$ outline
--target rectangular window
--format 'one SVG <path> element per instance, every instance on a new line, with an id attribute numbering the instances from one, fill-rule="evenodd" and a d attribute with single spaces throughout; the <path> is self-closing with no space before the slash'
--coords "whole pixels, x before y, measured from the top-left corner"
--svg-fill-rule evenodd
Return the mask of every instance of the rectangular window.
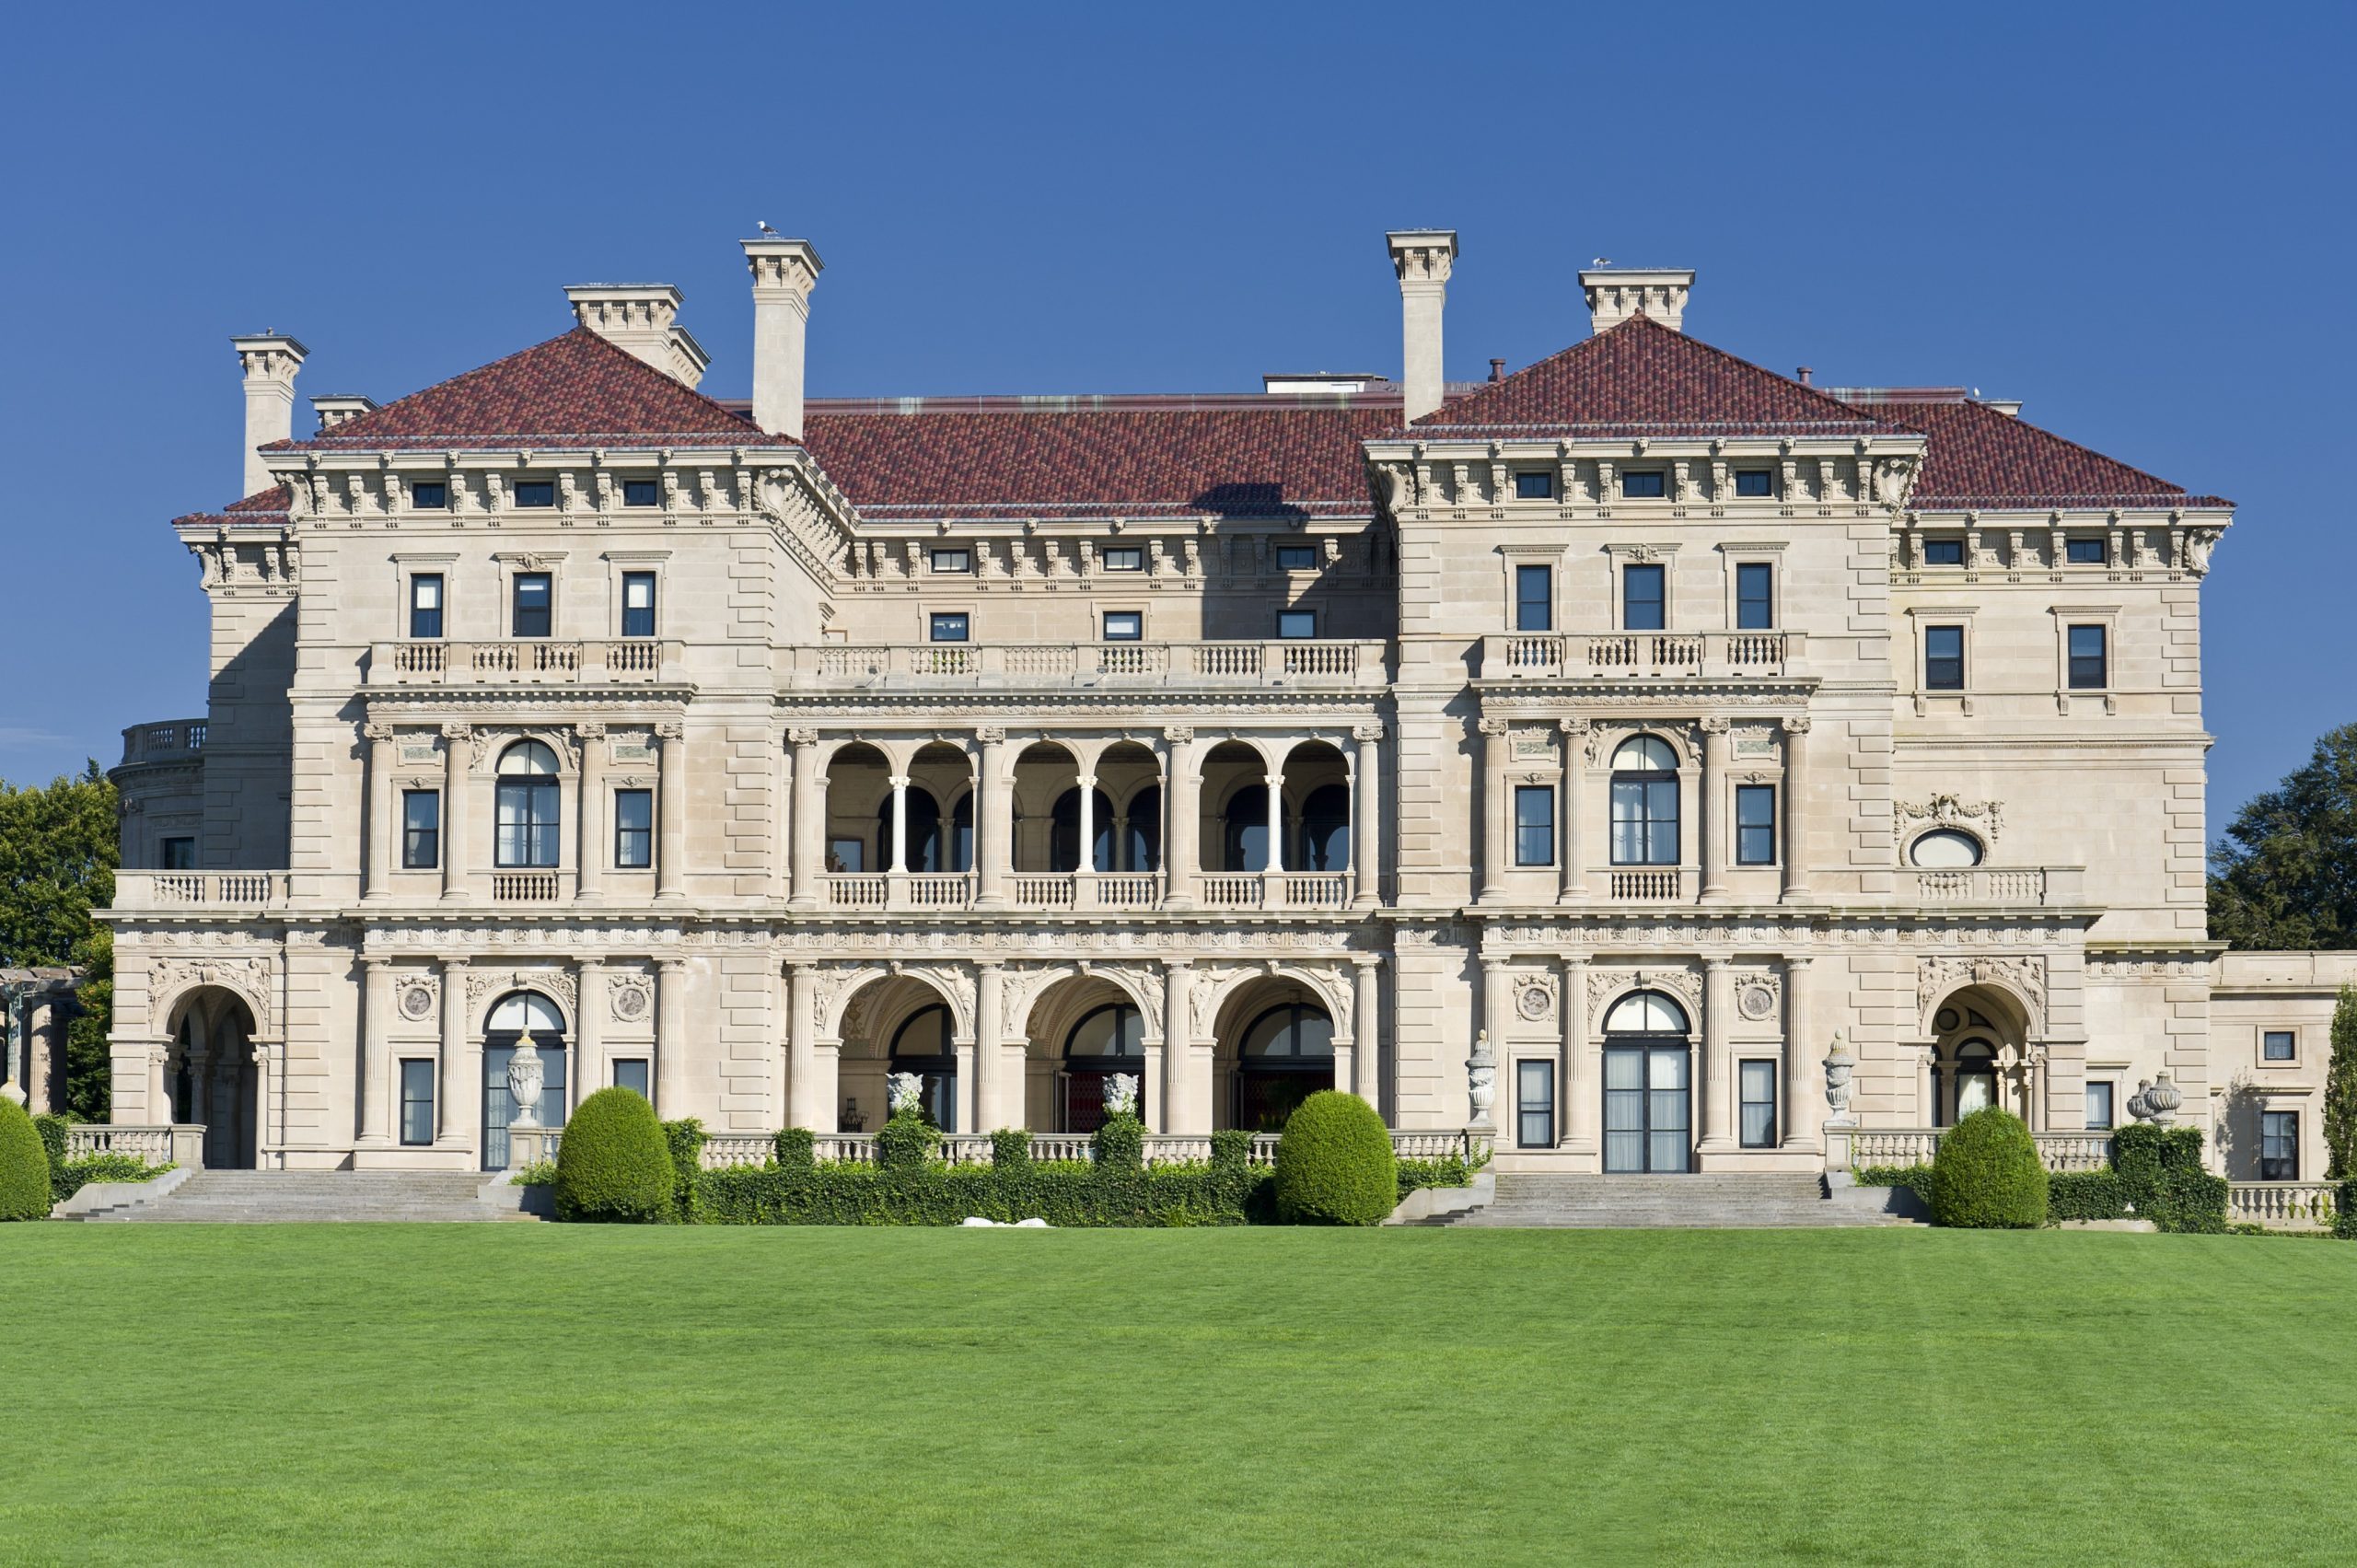
<path id="1" fill-rule="evenodd" d="M 412 508 L 417 510 L 441 510 L 447 508 L 447 490 L 446 481 L 412 481 L 410 486 L 410 498 Z"/>
<path id="2" fill-rule="evenodd" d="M 2065 544 L 2065 559 L 2068 563 L 2080 564 L 2106 564 L 2108 560 L 2108 540 L 2104 538 L 2069 538 Z"/>
<path id="3" fill-rule="evenodd" d="M 513 579 L 511 635 L 519 638 L 543 638 L 552 635 L 552 578 L 546 573 L 521 573 Z"/>
<path id="4" fill-rule="evenodd" d="M 1776 1098 L 1777 1063 L 1771 1060 L 1746 1060 L 1739 1063 L 1740 1123 L 1740 1144 L 1746 1148 L 1766 1148 L 1776 1146 Z"/>
<path id="5" fill-rule="evenodd" d="M 615 1059 L 612 1064 L 614 1086 L 629 1089 L 644 1098 L 650 1098 L 650 1063 L 644 1058 Z"/>
<path id="6" fill-rule="evenodd" d="M 1527 1148 L 1551 1148 L 1555 1145 L 1554 1063 L 1527 1060 L 1516 1063 L 1517 1146 Z"/>
<path id="7" fill-rule="evenodd" d="M 1285 610 L 1278 613 L 1278 636 L 1284 639 L 1314 639 L 1318 636 L 1316 612 L 1308 610 Z"/>
<path id="8" fill-rule="evenodd" d="M 2107 1131 L 2114 1127 L 2114 1085 L 2108 1081 L 2089 1081 L 2085 1086 L 2085 1107 L 2084 1124 L 2088 1131 Z"/>
<path id="9" fill-rule="evenodd" d="M 1523 632 L 1547 632 L 1552 629 L 1551 598 L 1551 568 L 1545 565 L 1518 565 L 1515 570 L 1516 601 L 1515 630 Z"/>
<path id="10" fill-rule="evenodd" d="M 1959 539 L 1932 539 L 1922 542 L 1922 560 L 1926 565 L 1962 565 L 1964 562 L 1964 542 Z"/>
<path id="11" fill-rule="evenodd" d="M 1666 623 L 1666 569 L 1658 564 L 1625 564 L 1622 568 L 1622 622 L 1624 630 L 1645 631 L 1664 630 Z"/>
<path id="12" fill-rule="evenodd" d="M 514 503 L 517 507 L 534 509 L 553 507 L 555 504 L 555 486 L 553 481 L 518 481 L 514 487 Z"/>
<path id="13" fill-rule="evenodd" d="M 1103 638 L 1109 642 L 1135 642 L 1143 639 L 1143 614 L 1138 611 L 1107 611 L 1103 618 Z"/>
<path id="14" fill-rule="evenodd" d="M 970 639 L 970 618 L 966 612 L 935 612 L 929 616 L 929 639 L 935 643 L 964 643 Z"/>
<path id="15" fill-rule="evenodd" d="M 857 874 L 864 870 L 865 842 L 862 838 L 845 837 L 830 840 L 827 869 L 832 873 Z"/>
<path id="16" fill-rule="evenodd" d="M 1666 472 L 1662 470 L 1636 470 L 1624 471 L 1620 477 L 1620 493 L 1623 498 L 1664 498 L 1666 493 Z"/>
<path id="17" fill-rule="evenodd" d="M 658 482 L 651 478 L 624 479 L 622 485 L 622 499 L 624 506 L 634 508 L 652 508 L 661 505 L 661 489 Z"/>
<path id="18" fill-rule="evenodd" d="M 413 639 L 438 639 L 443 635 L 444 614 L 444 579 L 440 574 L 416 574 L 410 579 L 409 636 Z"/>
<path id="19" fill-rule="evenodd" d="M 1288 572 L 1315 571 L 1318 567 L 1318 552 L 1313 545 L 1279 545 L 1276 550 L 1276 563 L 1279 570 Z"/>
<path id="20" fill-rule="evenodd" d="M 656 631 L 656 574 L 649 572 L 626 572 L 621 578 L 622 596 L 621 633 L 624 637 L 654 637 Z"/>
<path id="21" fill-rule="evenodd" d="M 2269 1062 L 2292 1062 L 2295 1060 L 2295 1037 L 2293 1031 L 2265 1031 L 2262 1037 L 2262 1060 Z"/>
<path id="22" fill-rule="evenodd" d="M 615 866 L 625 869 L 645 869 L 653 865 L 653 791 L 643 788 L 628 788 L 615 790 Z"/>
<path id="23" fill-rule="evenodd" d="M 1515 829 L 1515 865 L 1525 867 L 1544 867 L 1555 864 L 1555 790 L 1550 785 L 1516 785 L 1514 792 Z"/>
<path id="24" fill-rule="evenodd" d="M 1738 784 L 1736 791 L 1736 863 L 1743 865 L 1773 865 L 1776 860 L 1776 786 L 1769 784 Z"/>
<path id="25" fill-rule="evenodd" d="M 1963 644 L 1964 629 L 1960 626 L 1930 626 L 1925 628 L 1923 684 L 1930 691 L 1962 691 L 1965 685 Z"/>
<path id="26" fill-rule="evenodd" d="M 1515 473 L 1515 494 L 1518 499 L 1552 499 L 1554 493 L 1554 476 L 1547 471 L 1524 470 Z"/>
<path id="27" fill-rule="evenodd" d="M 2298 1116 L 2295 1111 L 2262 1111 L 2260 1179 L 2288 1181 L 2299 1179 Z"/>
<path id="28" fill-rule="evenodd" d="M 439 812 L 439 791 L 431 790 L 407 790 L 402 793 L 403 828 L 401 865 L 406 869 L 434 869 L 438 865 Z"/>
<path id="29" fill-rule="evenodd" d="M 192 836 L 177 836 L 161 839 L 159 846 L 159 869 L 174 871 L 194 870 L 196 865 L 195 839 Z"/>
<path id="30" fill-rule="evenodd" d="M 1100 555 L 1102 569 L 1109 572 L 1139 572 L 1144 568 L 1144 552 L 1143 547 L 1132 546 L 1105 547 Z"/>
<path id="31" fill-rule="evenodd" d="M 434 1143 L 435 1063 L 430 1059 L 402 1059 L 400 1063 L 401 1117 L 401 1143 L 406 1146 L 426 1146 Z"/>
<path id="32" fill-rule="evenodd" d="M 1775 493 L 1774 474 L 1770 469 L 1743 469 L 1735 472 L 1735 494 L 1740 498 L 1759 498 L 1772 497 Z"/>
<path id="33" fill-rule="evenodd" d="M 2107 628 L 2100 624 L 2073 625 L 2068 628 L 2068 683 L 2072 690 L 2102 690 L 2107 687 Z"/>
<path id="34" fill-rule="evenodd" d="M 934 549 L 931 552 L 931 570 L 936 574 L 970 574 L 973 571 L 971 552 L 966 547 L 946 547 Z"/>
<path id="35" fill-rule="evenodd" d="M 1765 563 L 1747 563 L 1736 565 L 1736 627 L 1740 630 L 1770 630 L 1776 624 L 1773 588 L 1773 566 Z"/>

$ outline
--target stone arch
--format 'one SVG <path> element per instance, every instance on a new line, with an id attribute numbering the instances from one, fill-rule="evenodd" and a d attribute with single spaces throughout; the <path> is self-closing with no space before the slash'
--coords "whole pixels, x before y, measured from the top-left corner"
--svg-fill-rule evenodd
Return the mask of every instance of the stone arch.
<path id="1" fill-rule="evenodd" d="M 204 1163 L 215 1168 L 254 1169 L 260 1163 L 264 1068 L 269 1049 L 256 1038 L 257 1016 L 243 992 L 216 982 L 201 982 L 180 991 L 165 1013 L 164 1042 L 154 1054 L 163 1091 L 163 1104 L 151 1109 L 150 1121 L 203 1125 Z"/>
<path id="2" fill-rule="evenodd" d="M 469 1028 L 475 1038 L 488 1031 L 490 1015 L 506 996 L 518 992 L 537 993 L 551 1001 L 570 1029 L 577 1027 L 577 991 L 573 974 L 554 970 L 472 970 L 469 971 L 467 982 Z"/>
<path id="3" fill-rule="evenodd" d="M 202 991 L 215 990 L 232 994 L 246 1006 L 256 1041 L 275 1041 L 278 1038 L 272 998 L 276 966 L 269 955 L 226 959 L 167 959 L 149 970 L 149 1017 L 158 1021 L 158 1033 L 168 1038 L 182 1021 L 182 1011 Z"/>
<path id="4" fill-rule="evenodd" d="M 2048 1031 L 2044 959 L 2034 956 L 2001 958 L 1930 958 L 1922 960 L 1919 980 L 1918 1037 L 1928 1041 L 1937 1032 L 1933 1025 L 1940 1008 L 1963 993 L 1977 989 L 1998 999 L 2001 1007 L 2012 1015 L 2003 1023 L 2016 1029 L 2026 1045 L 2043 1040 Z"/>
<path id="5" fill-rule="evenodd" d="M 1258 982 L 1272 980 L 1291 981 L 1314 997 L 1332 1018 L 1337 1043 L 1350 1043 L 1354 1013 L 1350 987 L 1338 974 L 1273 959 L 1225 971 L 1210 971 L 1199 984 L 1194 999 L 1198 1013 L 1196 1034 L 1199 1040 L 1220 1038 L 1241 1021 L 1228 1016 Z"/>
<path id="6" fill-rule="evenodd" d="M 1126 966 L 1095 964 L 1051 966 L 1025 971 L 1026 981 L 1004 1020 L 1008 1039 L 1031 1039 L 1035 1020 L 1044 1028 L 1054 1026 L 1063 1004 L 1058 1003 L 1042 1015 L 1040 1005 L 1075 981 L 1100 981 L 1121 993 L 1140 1010 L 1146 1043 L 1159 1046 L 1163 1033 L 1161 982 L 1130 971 Z"/>
<path id="7" fill-rule="evenodd" d="M 1701 975 L 1678 966 L 1591 973 L 1585 1028 L 1590 1036 L 1601 1039 L 1604 1020 L 1621 1001 L 1641 992 L 1655 991 L 1671 998 L 1688 1016 L 1690 1032 L 1698 1039 L 1704 1028 L 1703 1014 L 1706 998 Z"/>

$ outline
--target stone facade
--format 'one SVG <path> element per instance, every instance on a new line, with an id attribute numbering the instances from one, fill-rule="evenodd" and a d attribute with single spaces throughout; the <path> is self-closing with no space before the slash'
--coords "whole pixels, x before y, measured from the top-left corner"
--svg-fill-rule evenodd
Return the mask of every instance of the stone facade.
<path id="1" fill-rule="evenodd" d="M 1392 236 L 1409 374 L 1403 389 L 1194 398 L 806 401 L 801 351 L 819 262 L 804 241 L 747 241 L 758 310 L 750 408 L 695 393 L 705 361 L 667 287 L 572 289 L 575 331 L 405 400 L 324 399 L 318 436 L 286 428 L 300 343 L 244 338 L 252 494 L 176 524 L 214 607 L 208 715 L 126 731 L 114 1033 L 116 1119 L 216 1124 L 224 1161 L 288 1167 L 473 1165 L 496 1153 L 504 1055 L 524 1017 L 552 1071 L 541 1120 L 604 1083 L 644 1083 L 660 1110 L 729 1134 L 873 1129 L 895 1066 L 927 1075 L 930 1109 L 955 1130 L 1086 1130 L 1115 1070 L 1141 1077 L 1149 1125 L 1173 1134 L 1268 1122 L 1310 1086 L 1362 1093 L 1398 1128 L 1493 1127 L 1503 1161 L 1558 1168 L 1814 1169 L 1827 1158 L 1823 1062 L 1838 1033 L 1858 1057 L 1851 1111 L 1865 1128 L 1928 1129 L 1990 1097 L 2058 1134 L 2165 1072 L 2193 1122 L 2233 1121 L 2253 1020 L 2280 1002 L 2317 1043 L 2263 1069 L 2269 1094 L 2322 1081 L 2315 979 L 2238 985 L 2204 932 L 2199 586 L 2231 509 L 2075 447 L 1958 391 L 1825 391 L 1769 374 L 1683 335 L 1692 273 L 1584 274 L 1597 335 L 1511 377 L 1443 387 L 1439 326 L 1457 237 Z"/>

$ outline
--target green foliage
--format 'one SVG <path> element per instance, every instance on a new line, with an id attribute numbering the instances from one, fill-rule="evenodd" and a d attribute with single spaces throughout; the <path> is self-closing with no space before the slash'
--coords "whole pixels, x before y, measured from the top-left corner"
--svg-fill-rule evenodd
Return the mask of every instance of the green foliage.
<path id="1" fill-rule="evenodd" d="M 1931 1202 L 1933 1167 L 1927 1163 L 1908 1166 L 1861 1167 L 1854 1170 L 1853 1177 L 1858 1185 L 1876 1187 L 1903 1187 L 1911 1191 L 1928 1207 Z"/>
<path id="2" fill-rule="evenodd" d="M 558 1162 L 553 1160 L 540 1160 L 519 1167 L 510 1176 L 510 1185 L 525 1187 L 553 1187 L 557 1180 Z"/>
<path id="3" fill-rule="evenodd" d="M 1251 1131 L 1244 1129 L 1223 1129 L 1211 1134 L 1211 1164 L 1221 1168 L 1241 1169 L 1248 1167 L 1255 1135 Z"/>
<path id="4" fill-rule="evenodd" d="M 1031 1161 L 1031 1135 L 1027 1129 L 999 1129 L 991 1133 L 993 1167 L 1003 1168 L 1028 1166 Z"/>
<path id="5" fill-rule="evenodd" d="M 75 1123 L 72 1115 L 57 1113 L 41 1113 L 34 1116 L 32 1120 L 44 1145 L 50 1164 L 53 1168 L 62 1167 L 67 1162 L 70 1129 Z"/>
<path id="6" fill-rule="evenodd" d="M 45 1218 L 52 1206 L 52 1165 L 41 1137 L 24 1108 L 11 1100 L 0 1098 L 0 1222 Z"/>
<path id="7" fill-rule="evenodd" d="M 2340 991 L 2330 1028 L 2330 1053 L 2323 1101 L 2323 1129 L 2328 1156 L 2328 1177 L 2335 1180 L 2357 1177 L 2357 988 L 2345 983 Z"/>
<path id="8" fill-rule="evenodd" d="M 664 1223 L 677 1214 L 677 1179 L 667 1131 L 645 1098 L 631 1089 L 618 1086 L 597 1091 L 582 1101 L 566 1126 L 558 1151 L 554 1207 L 559 1219 L 614 1223 Z"/>
<path id="9" fill-rule="evenodd" d="M 1312 1094 L 1294 1111 L 1279 1142 L 1274 1167 L 1274 1197 L 1280 1218 L 1295 1224 L 1373 1225 L 1388 1215 L 1399 1201 L 1396 1160 L 1389 1133 L 1374 1109 L 1356 1096 L 1328 1089 Z"/>
<path id="10" fill-rule="evenodd" d="M 1940 1139 L 1933 1164 L 1931 1203 L 1935 1225 L 1960 1228 L 2035 1228 L 2046 1222 L 2049 1179 L 2030 1132 L 2019 1118 L 1993 1105 L 1965 1117 Z"/>
<path id="11" fill-rule="evenodd" d="M 2357 946 L 2357 724 L 2336 728 L 2319 738 L 2308 763 L 2244 806 L 2212 856 L 2208 897 L 2210 935 L 2241 949 L 2346 949 Z"/>
<path id="12" fill-rule="evenodd" d="M 789 1128 L 779 1132 L 774 1138 L 774 1161 L 781 1168 L 809 1169 L 815 1163 L 815 1133 L 811 1129 Z"/>
<path id="13" fill-rule="evenodd" d="M 700 1120 L 691 1118 L 662 1122 L 661 1126 L 674 1175 L 672 1219 L 677 1223 L 691 1223 L 694 1193 L 694 1178 L 702 1167 L 701 1152 L 708 1138 Z"/>
<path id="14" fill-rule="evenodd" d="M 151 1166 L 135 1156 L 121 1155 L 92 1155 L 61 1162 L 52 1168 L 51 1179 L 52 1202 L 61 1202 L 92 1182 L 142 1182 L 175 1168 L 171 1163 Z"/>
<path id="15" fill-rule="evenodd" d="M 940 1141 L 941 1133 L 915 1109 L 892 1115 L 876 1135 L 877 1165 L 888 1170 L 919 1170 L 931 1162 Z"/>
<path id="16" fill-rule="evenodd" d="M 733 1225 L 954 1225 L 970 1215 L 1008 1223 L 1037 1216 L 1059 1227 L 1233 1225 L 1268 1214 L 1269 1172 L 1200 1164 L 1101 1168 L 1090 1161 L 1027 1161 L 1008 1165 L 896 1167 L 833 1162 L 806 1170 L 741 1167 L 700 1175 L 696 1208 L 703 1223 Z"/>
<path id="17" fill-rule="evenodd" d="M 2338 1190 L 2332 1235 L 2340 1238 L 2357 1240 L 2357 1179 L 2344 1179 Z"/>
<path id="18" fill-rule="evenodd" d="M 1460 1155 L 1432 1158 L 1403 1158 L 1397 1160 L 1397 1201 L 1403 1201 L 1411 1192 L 1420 1189 L 1462 1187 L 1469 1184 L 1479 1167 Z"/>
<path id="19" fill-rule="evenodd" d="M 59 777 L 44 787 L 15 788 L 0 781 L 0 967 L 77 966 L 87 970 L 66 1033 L 67 1106 L 80 1119 L 98 1121 L 108 1116 L 110 1060 L 107 1043 L 112 981 L 110 932 L 92 920 L 90 911 L 111 904 L 119 839 L 116 794 L 93 760 L 81 775 Z"/>
<path id="20" fill-rule="evenodd" d="M 1092 1155 L 1096 1164 L 1104 1168 L 1139 1168 L 1143 1164 L 1144 1122 L 1132 1113 L 1115 1113 L 1108 1117 L 1092 1137 Z"/>

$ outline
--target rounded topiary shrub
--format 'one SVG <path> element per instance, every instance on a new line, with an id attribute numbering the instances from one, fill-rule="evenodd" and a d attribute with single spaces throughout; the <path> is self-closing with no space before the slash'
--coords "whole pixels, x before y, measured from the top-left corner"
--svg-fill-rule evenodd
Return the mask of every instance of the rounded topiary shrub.
<path id="1" fill-rule="evenodd" d="M 598 1091 L 582 1101 L 565 1126 L 556 1162 L 555 1209 L 560 1220 L 618 1223 L 662 1223 L 673 1217 L 675 1209 L 675 1170 L 665 1131 L 649 1102 L 633 1089 L 616 1086 Z"/>
<path id="2" fill-rule="evenodd" d="M 941 1141 L 941 1132 L 914 1108 L 893 1113 L 876 1135 L 876 1164 L 887 1170 L 923 1170 L 933 1159 Z"/>
<path id="3" fill-rule="evenodd" d="M 52 1206 L 52 1173 L 49 1155 L 41 1134 L 23 1107 L 9 1099 L 0 1098 L 0 1221 L 33 1220 L 47 1217 Z"/>
<path id="4" fill-rule="evenodd" d="M 1279 1220 L 1295 1224 L 1373 1225 L 1387 1217 L 1399 1203 L 1397 1167 L 1389 1132 L 1374 1109 L 1355 1095 L 1325 1090 L 1309 1096 L 1292 1114 L 1279 1141 L 1274 1167 L 1274 1196 Z"/>
<path id="5" fill-rule="evenodd" d="M 2048 1218 L 2049 1179 L 2030 1132 L 2018 1117 L 1992 1106 L 1967 1116 L 1941 1138 L 1933 1162 L 1930 1200 L 1935 1225 L 1964 1228 L 2033 1228 L 2043 1225 Z"/>

